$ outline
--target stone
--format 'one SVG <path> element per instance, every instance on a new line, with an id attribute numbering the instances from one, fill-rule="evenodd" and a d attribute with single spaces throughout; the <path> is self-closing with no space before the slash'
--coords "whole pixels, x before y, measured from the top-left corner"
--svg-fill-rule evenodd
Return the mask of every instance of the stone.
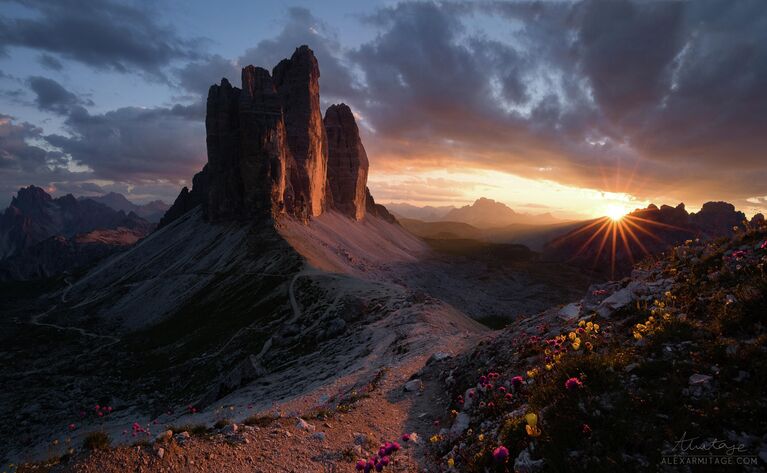
<path id="1" fill-rule="evenodd" d="M 451 427 L 449 432 L 452 437 L 456 438 L 464 433 L 468 428 L 470 424 L 471 419 L 469 415 L 465 412 L 459 412 L 454 421 Z"/>
<path id="2" fill-rule="evenodd" d="M 158 457 L 162 459 L 164 456 L 165 452 L 164 448 L 161 447 L 157 449 L 156 453 Z"/>
<path id="3" fill-rule="evenodd" d="M 323 432 L 315 432 L 311 437 L 322 442 L 324 442 L 326 439 L 326 434 Z"/>
<path id="4" fill-rule="evenodd" d="M 332 104 L 325 113 L 324 122 L 328 145 L 327 188 L 327 202 L 328 206 L 356 220 L 360 220 L 365 216 L 366 208 L 366 186 L 369 164 L 366 152 L 359 135 L 359 131 L 353 113 L 347 104 Z"/>
<path id="5" fill-rule="evenodd" d="M 419 391 L 423 389 L 423 384 L 421 380 L 419 379 L 414 379 L 405 383 L 404 388 L 405 391 L 410 392 L 415 392 Z"/>
<path id="6" fill-rule="evenodd" d="M 155 440 L 162 443 L 170 441 L 173 436 L 173 431 L 171 430 L 166 430 L 158 435 Z"/>
<path id="7" fill-rule="evenodd" d="M 221 432 L 225 435 L 234 435 L 238 432 L 239 428 L 237 424 L 233 423 L 232 424 L 228 424 L 221 429 Z"/>
<path id="8" fill-rule="evenodd" d="M 310 432 L 314 432 L 315 430 L 315 426 L 307 422 L 303 419 L 299 417 L 296 424 L 296 428 L 306 431 Z"/>

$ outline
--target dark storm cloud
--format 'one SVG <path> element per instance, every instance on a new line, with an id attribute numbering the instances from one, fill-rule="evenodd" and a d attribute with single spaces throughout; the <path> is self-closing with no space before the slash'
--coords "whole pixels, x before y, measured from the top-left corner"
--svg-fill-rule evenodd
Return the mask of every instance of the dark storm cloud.
<path id="1" fill-rule="evenodd" d="M 343 51 L 332 28 L 312 15 L 308 9 L 299 7 L 288 8 L 286 22 L 282 30 L 275 38 L 261 41 L 254 47 L 245 51 L 238 61 L 243 66 L 251 64 L 260 66 L 270 70 L 282 59 L 290 56 L 297 47 L 304 44 L 309 45 L 314 52 L 320 67 L 320 82 L 323 100 L 333 100 L 340 97 L 350 98 L 356 96 L 358 92 L 355 88 L 355 82 L 347 64 L 342 62 Z"/>
<path id="2" fill-rule="evenodd" d="M 767 103 L 767 11 L 760 1 L 703 0 L 699 2 L 615 1 L 556 2 L 404 3 L 381 9 L 366 19 L 378 32 L 376 38 L 348 54 L 352 64 L 363 73 L 365 88 L 353 103 L 376 133 L 367 138 L 379 153 L 428 166 L 483 166 L 578 185 L 656 195 L 684 187 L 697 198 L 703 194 L 754 195 L 764 190 L 763 151 L 767 146 Z M 603 179 L 619 168 L 645 177 L 643 187 L 610 184 Z M 499 19 L 508 22 L 501 29 L 484 32 L 481 25 Z M 544 177 L 537 169 L 550 167 L 555 171 Z"/>
<path id="3" fill-rule="evenodd" d="M 67 90 L 55 80 L 48 78 L 37 76 L 32 76 L 28 80 L 31 89 L 36 96 L 35 102 L 39 109 L 47 111 L 51 111 L 60 114 L 67 115 L 72 112 L 74 108 L 80 107 L 84 105 L 93 105 L 90 100 L 83 100 L 75 94 Z"/>
<path id="4" fill-rule="evenodd" d="M 11 195 L 17 191 L 19 187 L 33 183 L 46 184 L 55 180 L 72 179 L 72 174 L 66 168 L 67 159 L 61 152 L 48 150 L 43 145 L 43 130 L 25 122 L 19 123 L 9 116 L 0 114 L 0 205 L 5 206 L 10 200 Z"/>
<path id="5" fill-rule="evenodd" d="M 82 108 L 75 109 L 67 118 L 65 124 L 71 136 L 55 134 L 45 136 L 47 142 L 68 154 L 76 163 L 89 166 L 98 178 L 129 182 L 164 179 L 176 182 L 189 178 L 200 169 L 205 161 L 205 139 L 204 126 L 196 108 L 177 105 L 170 108 L 161 107 L 151 108 L 125 107 L 102 114 L 92 115 Z"/>
<path id="6" fill-rule="evenodd" d="M 107 0 L 82 1 L 74 0 L 41 1 L 35 0 L 17 0 L 16 3 L 33 11 L 33 17 L 16 17 L 0 16 L 0 51 L 16 46 L 27 47 L 55 54 L 98 68 L 111 69 L 121 72 L 139 72 L 156 78 L 163 77 L 162 69 L 173 60 L 196 58 L 200 41 L 181 38 L 173 29 L 159 24 L 156 20 L 157 15 L 150 10 Z"/>
<path id="7" fill-rule="evenodd" d="M 64 66 L 58 59 L 51 55 L 47 54 L 42 54 L 38 56 L 38 61 L 41 65 L 47 69 L 58 72 L 63 70 Z"/>

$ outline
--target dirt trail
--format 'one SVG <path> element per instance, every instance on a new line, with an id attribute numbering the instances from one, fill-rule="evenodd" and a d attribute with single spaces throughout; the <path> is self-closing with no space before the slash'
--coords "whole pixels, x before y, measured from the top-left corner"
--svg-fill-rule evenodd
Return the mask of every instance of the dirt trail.
<path id="1" fill-rule="evenodd" d="M 408 472 L 423 471 L 427 465 L 424 453 L 428 440 L 441 426 L 434 421 L 445 422 L 448 399 L 436 380 L 429 377 L 423 379 L 423 390 L 409 393 L 402 388 L 408 380 L 423 369 L 428 357 L 422 354 L 388 370 L 375 390 L 359 401 L 347 412 L 336 411 L 321 420 L 304 407 L 314 401 L 300 398 L 277 406 L 280 411 L 303 415 L 315 430 L 307 431 L 298 427 L 296 415 L 282 417 L 265 426 L 250 427 L 239 424 L 236 436 L 224 435 L 221 431 L 205 436 L 193 436 L 181 445 L 175 440 L 163 445 L 163 457 L 159 457 L 155 449 L 161 444 L 122 447 L 109 451 L 90 454 L 80 453 L 68 463 L 54 466 L 50 472 L 113 473 L 130 471 L 201 472 L 354 472 L 356 460 L 375 454 L 380 444 L 386 441 L 397 441 L 404 447 L 392 456 L 393 462 L 384 470 L 390 472 Z M 404 442 L 400 436 L 413 432 L 417 433 L 417 442 Z M 466 341 L 452 343 L 455 350 L 465 345 Z M 38 471 L 27 466 L 18 471 Z"/>

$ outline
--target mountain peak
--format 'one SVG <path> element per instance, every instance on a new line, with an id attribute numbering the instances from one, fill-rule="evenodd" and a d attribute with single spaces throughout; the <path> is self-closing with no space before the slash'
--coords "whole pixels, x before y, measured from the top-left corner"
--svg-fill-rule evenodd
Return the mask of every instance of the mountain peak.
<path id="1" fill-rule="evenodd" d="M 242 88 L 233 87 L 226 79 L 210 87 L 207 101 L 206 126 L 208 162 L 202 172 L 195 176 L 192 189 L 181 193 L 163 219 L 161 227 L 200 204 L 209 221 L 246 220 L 257 218 L 275 218 L 285 215 L 305 221 L 332 209 L 358 220 L 364 217 L 367 209 L 371 208 L 366 191 L 368 160 L 353 113 L 346 104 L 331 105 L 327 110 L 324 120 L 320 111 L 319 86 L 319 66 L 312 50 L 304 45 L 296 49 L 290 59 L 284 59 L 271 70 L 251 65 L 242 68 Z"/>

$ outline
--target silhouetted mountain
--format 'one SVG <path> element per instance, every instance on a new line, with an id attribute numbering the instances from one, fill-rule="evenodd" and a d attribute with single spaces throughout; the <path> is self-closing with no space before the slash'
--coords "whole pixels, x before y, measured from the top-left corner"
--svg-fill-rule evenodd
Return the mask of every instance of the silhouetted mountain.
<path id="1" fill-rule="evenodd" d="M 443 221 L 446 214 L 456 208 L 453 206 L 426 206 L 420 207 L 406 203 L 387 203 L 387 208 L 396 216 L 408 219 L 412 219 L 427 222 Z"/>
<path id="2" fill-rule="evenodd" d="M 533 215 L 516 212 L 503 203 L 483 197 L 475 201 L 472 205 L 468 205 L 451 210 L 445 214 L 442 220 L 447 221 L 467 223 L 480 228 L 490 228 L 501 227 L 513 224 L 529 224 L 540 225 L 561 222 L 548 213 Z"/>
<path id="3" fill-rule="evenodd" d="M 0 271 L 2 279 L 25 279 L 41 276 L 47 276 L 91 262 L 115 249 L 131 244 L 151 231 L 152 225 L 137 215 L 114 210 L 105 205 L 89 199 L 78 200 L 70 194 L 54 199 L 41 188 L 31 186 L 20 189 L 0 218 Z M 109 233 L 114 234 L 108 238 L 103 236 Z"/>
<path id="4" fill-rule="evenodd" d="M 89 199 L 103 204 L 115 210 L 119 210 L 123 211 L 127 214 L 133 212 L 148 221 L 155 223 L 159 221 L 170 206 L 161 200 L 157 200 L 141 205 L 133 203 L 122 194 L 113 192 L 101 196 L 91 197 L 80 197 L 80 200 Z"/>
<path id="5" fill-rule="evenodd" d="M 616 222 L 606 217 L 588 221 L 564 235 L 556 238 L 546 244 L 544 251 L 549 258 L 568 261 L 583 267 L 587 267 L 606 274 L 617 275 L 627 274 L 635 262 L 647 257 L 656 257 L 671 246 L 680 244 L 687 240 L 698 239 L 710 239 L 732 236 L 735 227 L 743 227 L 746 217 L 742 212 L 736 211 L 733 205 L 725 202 L 707 202 L 698 213 L 688 213 L 682 203 L 675 207 L 663 205 L 659 208 L 653 204 L 644 209 L 637 209 Z"/>

